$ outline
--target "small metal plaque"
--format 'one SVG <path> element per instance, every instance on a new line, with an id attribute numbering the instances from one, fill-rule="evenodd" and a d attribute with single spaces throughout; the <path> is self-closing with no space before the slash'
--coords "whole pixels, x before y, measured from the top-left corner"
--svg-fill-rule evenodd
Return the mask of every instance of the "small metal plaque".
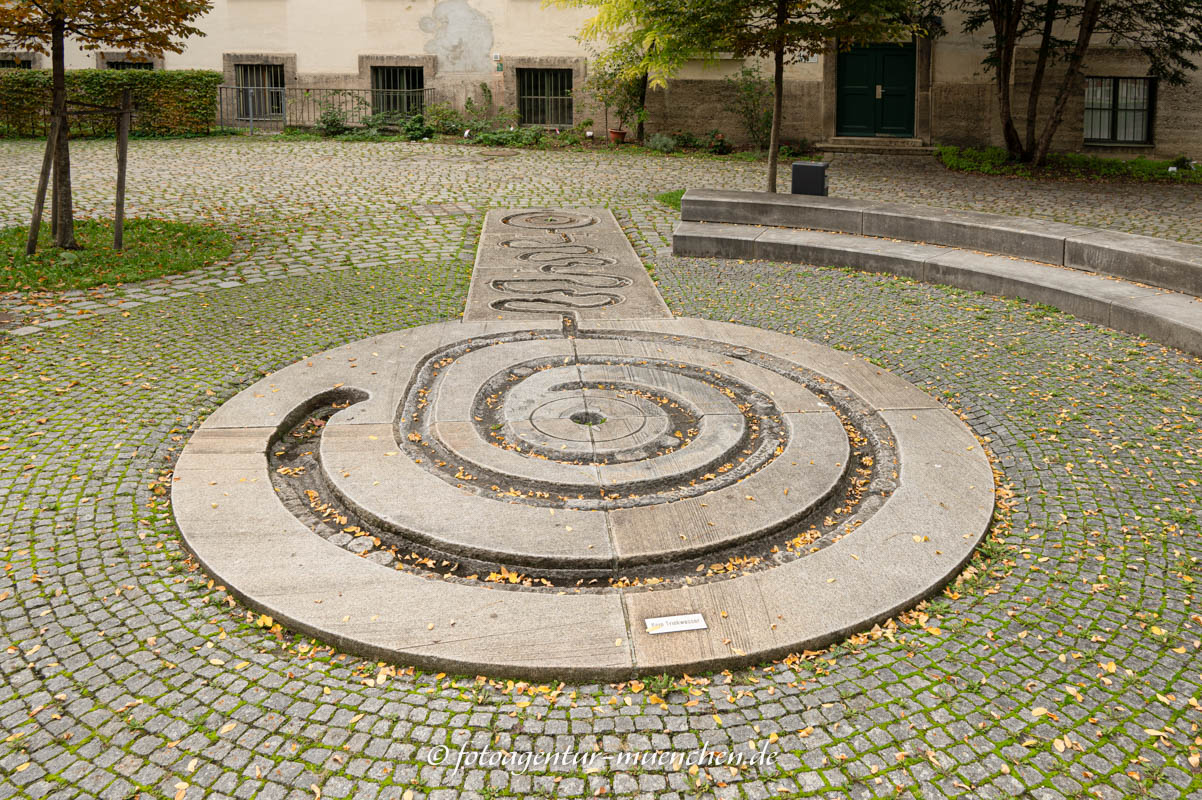
<path id="1" fill-rule="evenodd" d="M 646 632 L 651 635 L 683 631 L 707 629 L 707 625 L 701 613 L 687 614 L 645 619 Z"/>

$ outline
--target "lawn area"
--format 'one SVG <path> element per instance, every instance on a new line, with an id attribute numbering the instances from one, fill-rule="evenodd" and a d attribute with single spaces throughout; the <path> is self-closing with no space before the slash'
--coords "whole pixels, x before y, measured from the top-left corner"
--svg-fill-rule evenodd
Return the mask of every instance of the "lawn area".
<path id="1" fill-rule="evenodd" d="M 681 208 L 681 202 L 685 189 L 666 192 L 655 196 L 655 201 L 679 211 Z"/>
<path id="2" fill-rule="evenodd" d="M 128 219 L 124 227 L 124 249 L 119 252 L 112 248 L 112 223 L 108 220 L 76 220 L 76 238 L 81 250 L 67 251 L 52 247 L 49 225 L 42 225 L 38 251 L 32 256 L 25 255 L 26 227 L 13 227 L 0 230 L 0 290 L 56 290 L 81 289 L 104 284 L 126 283 L 190 271 L 228 257 L 235 243 L 230 234 L 215 226 L 150 219 Z"/>

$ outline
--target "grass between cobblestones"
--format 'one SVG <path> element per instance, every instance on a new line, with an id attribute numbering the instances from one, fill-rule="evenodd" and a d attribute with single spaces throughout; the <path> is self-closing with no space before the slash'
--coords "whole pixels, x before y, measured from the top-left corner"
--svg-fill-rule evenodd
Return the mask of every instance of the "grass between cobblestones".
<path id="1" fill-rule="evenodd" d="M 682 198 L 685 191 L 684 189 L 671 191 L 656 195 L 655 200 L 662 204 L 678 211 L 681 209 Z"/>
<path id="2" fill-rule="evenodd" d="M 0 230 L 0 290 L 59 290 L 82 289 L 105 284 L 125 283 L 181 273 L 204 267 L 230 256 L 234 245 L 233 236 L 216 226 L 154 219 L 127 219 L 124 226 L 124 250 L 113 250 L 113 226 L 110 220 L 76 220 L 76 239 L 83 249 L 70 251 L 53 247 L 49 225 L 42 225 L 37 252 L 32 257 L 25 254 L 27 228 L 13 227 Z"/>

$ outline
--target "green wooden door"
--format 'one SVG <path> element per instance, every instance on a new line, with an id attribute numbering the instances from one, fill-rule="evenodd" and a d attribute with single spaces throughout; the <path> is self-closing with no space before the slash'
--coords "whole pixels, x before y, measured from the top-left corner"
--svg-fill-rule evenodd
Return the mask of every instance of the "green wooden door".
<path id="1" fill-rule="evenodd" d="M 853 48 L 838 55 L 837 82 L 836 134 L 840 136 L 865 137 L 876 136 L 910 137 L 914 135 L 915 81 L 915 46 L 911 42 L 903 44 L 877 44 Z"/>

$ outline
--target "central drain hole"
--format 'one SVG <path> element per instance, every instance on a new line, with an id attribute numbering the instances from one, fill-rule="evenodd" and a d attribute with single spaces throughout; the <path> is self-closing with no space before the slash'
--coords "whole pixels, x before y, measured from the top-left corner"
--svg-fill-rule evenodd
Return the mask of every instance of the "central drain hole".
<path id="1" fill-rule="evenodd" d="M 569 416 L 569 420 L 580 425 L 600 425 L 607 420 L 598 413 L 589 411 L 580 411 Z"/>

